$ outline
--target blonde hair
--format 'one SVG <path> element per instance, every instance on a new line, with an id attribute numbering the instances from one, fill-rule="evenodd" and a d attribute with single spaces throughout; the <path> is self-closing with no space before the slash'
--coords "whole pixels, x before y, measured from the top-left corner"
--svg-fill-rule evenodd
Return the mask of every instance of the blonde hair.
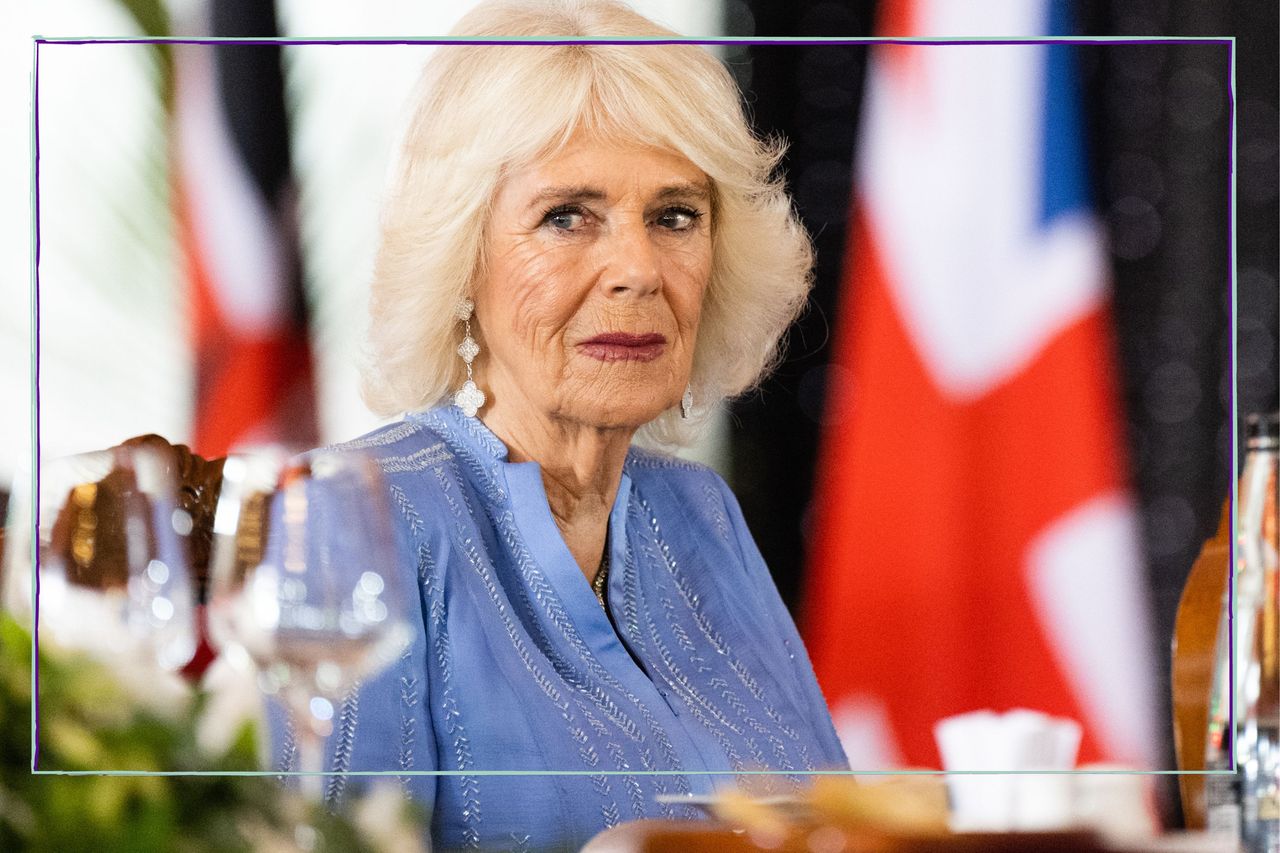
<path id="1" fill-rule="evenodd" d="M 698 45 L 577 44 L 553 45 L 440 45 L 426 64 L 392 192 L 386 206 L 372 284 L 368 354 L 362 392 L 371 409 L 384 415 L 438 405 L 462 383 L 465 369 L 455 350 L 461 336 L 453 308 L 483 275 L 487 213 L 505 174 L 556 152 L 580 129 L 602 139 L 652 146 L 681 154 L 712 181 L 713 266 L 704 301 L 691 378 L 696 416 L 685 422 L 671 409 L 643 428 L 641 438 L 663 445 L 685 444 L 707 412 L 758 383 L 778 359 L 780 337 L 802 308 L 811 283 L 812 248 L 776 170 L 784 145 L 754 136 L 747 123 L 736 84 L 721 62 Z M 676 35 L 613 0 L 496 0 L 477 7 L 460 21 L 452 36 L 478 38 L 593 38 L 668 37 Z"/>

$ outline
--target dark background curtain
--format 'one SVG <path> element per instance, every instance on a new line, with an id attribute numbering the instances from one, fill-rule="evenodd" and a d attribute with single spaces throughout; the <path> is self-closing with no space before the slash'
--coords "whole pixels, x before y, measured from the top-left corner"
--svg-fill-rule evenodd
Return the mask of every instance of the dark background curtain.
<path id="1" fill-rule="evenodd" d="M 1164 768 L 1174 768 L 1169 701 L 1169 639 L 1183 583 L 1203 541 L 1212 535 L 1231 482 L 1230 265 L 1227 242 L 1229 126 L 1227 49 L 1221 45 L 1148 45 L 1084 46 L 1080 64 L 1087 106 L 1095 206 L 1108 234 L 1129 457 L 1141 519 L 1153 623 Z M 844 378 L 828 365 L 830 335 L 840 288 L 866 50 L 863 46 L 750 47 L 736 48 L 728 55 L 761 132 L 782 134 L 791 143 L 785 167 L 797 206 L 817 245 L 818 263 L 811 309 L 789 335 L 787 359 L 760 390 L 733 405 L 732 477 L 749 524 L 793 612 L 802 592 L 810 504 L 826 391 Z M 1077 0 L 1073 7 L 1076 35 L 1236 36 L 1237 256 L 1236 390 L 1239 413 L 1277 409 L 1277 52 L 1278 8 L 1269 0 L 1209 4 L 1194 0 Z M 726 15 L 729 35 L 872 36 L 876 2 L 729 0 Z M 1180 822 L 1175 777 L 1159 777 L 1161 807 L 1167 824 Z"/>

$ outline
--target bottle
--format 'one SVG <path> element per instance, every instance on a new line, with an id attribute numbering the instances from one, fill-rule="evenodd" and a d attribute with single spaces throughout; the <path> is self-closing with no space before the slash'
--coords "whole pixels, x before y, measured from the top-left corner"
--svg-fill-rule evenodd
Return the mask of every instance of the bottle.
<path id="1" fill-rule="evenodd" d="M 1241 790 L 1241 840 L 1248 853 L 1280 853 L 1280 592 L 1277 529 L 1277 461 L 1280 456 L 1280 420 L 1273 414 L 1250 416 L 1247 425 L 1247 454 L 1241 482 L 1242 495 L 1237 518 L 1237 549 L 1254 594 L 1251 628 L 1239 700 L 1235 704 L 1242 709 L 1237 728 L 1236 760 Z"/>
<path id="2" fill-rule="evenodd" d="M 1277 793 L 1277 724 L 1280 720 L 1280 673 L 1277 669 L 1276 645 L 1280 635 L 1276 580 L 1276 516 L 1277 460 L 1280 449 L 1280 422 L 1275 414 L 1250 416 L 1247 420 L 1245 465 L 1238 484 L 1234 557 L 1234 597 L 1231 583 L 1224 591 L 1216 641 L 1206 737 L 1206 769 L 1224 772 L 1204 778 L 1208 831 L 1246 839 L 1247 849 L 1280 851 L 1274 838 L 1280 825 Z M 1230 639 L 1234 632 L 1234 659 Z"/>
<path id="3" fill-rule="evenodd" d="M 1205 771 L 1216 771 L 1217 775 L 1207 775 L 1204 780 L 1206 828 L 1209 832 L 1237 838 L 1241 835 L 1241 789 L 1239 773 L 1233 772 L 1232 746 L 1236 738 L 1233 709 L 1230 704 L 1232 695 L 1230 654 L 1231 604 L 1231 591 L 1229 583 L 1223 593 L 1215 646 L 1206 738 Z"/>

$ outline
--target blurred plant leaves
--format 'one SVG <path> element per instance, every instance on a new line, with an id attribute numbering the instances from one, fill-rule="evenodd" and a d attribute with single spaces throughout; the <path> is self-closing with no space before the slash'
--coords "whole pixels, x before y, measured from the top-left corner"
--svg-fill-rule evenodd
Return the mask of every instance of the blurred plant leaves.
<path id="1" fill-rule="evenodd" d="M 31 636 L 8 613 L 0 615 L 0 850 L 110 851 L 115 850 L 183 851 L 297 850 L 295 828 L 303 821 L 315 830 L 315 851 L 373 850 L 368 839 L 343 812 L 332 814 L 307 803 L 271 776 L 34 775 L 31 771 Z M 83 657 L 41 649 L 39 660 L 41 770 L 92 771 L 107 768 L 209 773 L 256 770 L 257 743 L 253 727 L 247 723 L 224 754 L 211 757 L 198 748 L 195 729 L 205 698 L 198 696 L 193 714 L 173 722 L 139 709 L 102 666 Z M 403 812 L 407 831 L 417 834 L 422 816 L 411 808 Z"/>
<path id="2" fill-rule="evenodd" d="M 120 4 L 129 14 L 142 32 L 149 37 L 166 37 L 171 35 L 171 23 L 164 3 L 160 0 L 119 0 Z M 168 44 L 156 43 L 150 46 L 156 51 L 160 68 L 162 100 L 167 112 L 172 112 L 174 79 L 172 49 Z"/>

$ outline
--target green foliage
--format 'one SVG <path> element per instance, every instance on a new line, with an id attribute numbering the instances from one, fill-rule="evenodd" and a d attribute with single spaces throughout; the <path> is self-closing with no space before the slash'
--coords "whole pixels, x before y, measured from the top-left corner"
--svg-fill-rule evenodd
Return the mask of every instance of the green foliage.
<path id="1" fill-rule="evenodd" d="M 349 818 L 304 805 L 299 796 L 269 776 L 208 775 L 170 776 L 38 775 L 31 773 L 31 637 L 9 615 L 0 613 L 0 836 L 0 850 L 115 851 L 239 851 L 292 848 L 299 824 L 315 828 L 315 850 L 370 850 Z M 42 648 L 39 662 L 40 718 L 39 769 L 76 772 L 110 769 L 216 772 L 256 770 L 258 749 L 253 729 L 247 724 L 224 755 L 210 757 L 198 747 L 195 730 L 202 700 L 198 696 L 191 710 L 171 720 L 139 707 L 102 666 L 83 657 L 49 654 Z"/>
<path id="2" fill-rule="evenodd" d="M 121 4 L 137 25 L 143 34 L 149 37 L 166 37 L 171 35 L 171 27 L 166 8 L 163 0 L 121 0 Z M 171 110 L 173 106 L 174 83 L 173 74 L 173 55 L 171 46 L 164 43 L 153 43 L 149 47 L 156 52 L 160 73 L 161 98 L 167 110 Z"/>

